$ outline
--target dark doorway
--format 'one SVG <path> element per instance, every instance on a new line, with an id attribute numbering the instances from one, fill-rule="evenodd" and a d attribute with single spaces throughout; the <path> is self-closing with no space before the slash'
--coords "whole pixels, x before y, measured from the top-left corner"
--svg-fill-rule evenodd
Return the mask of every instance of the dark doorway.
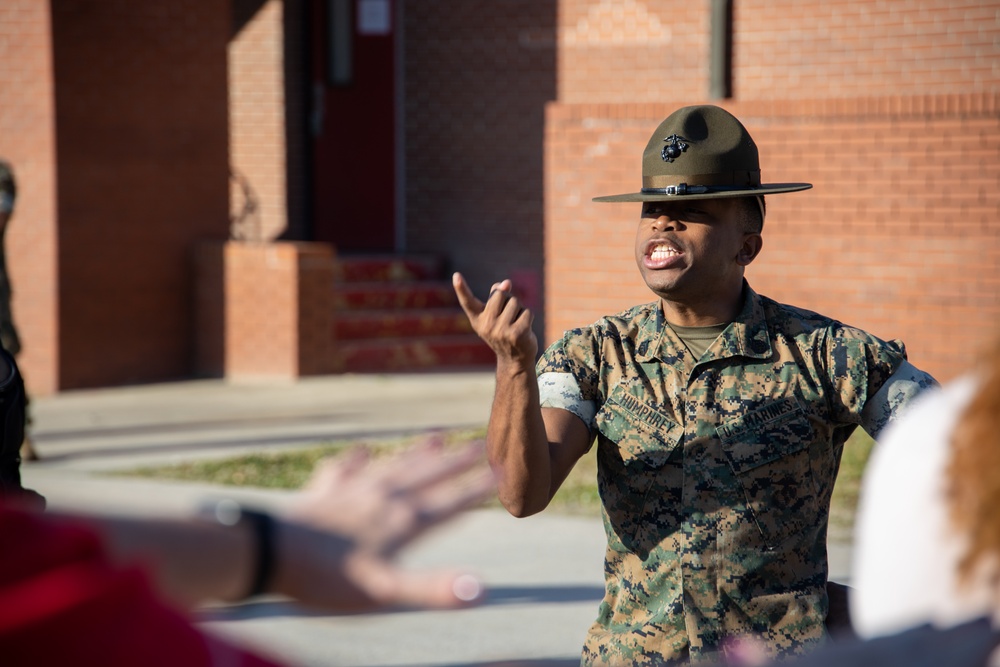
<path id="1" fill-rule="evenodd" d="M 396 166 L 397 155 L 396 120 L 396 33 L 399 27 L 396 0 L 312 0 L 310 22 L 312 32 L 311 47 L 313 81 L 311 117 L 312 157 L 313 239 L 331 243 L 343 252 L 390 252 L 394 249 L 397 201 Z"/>

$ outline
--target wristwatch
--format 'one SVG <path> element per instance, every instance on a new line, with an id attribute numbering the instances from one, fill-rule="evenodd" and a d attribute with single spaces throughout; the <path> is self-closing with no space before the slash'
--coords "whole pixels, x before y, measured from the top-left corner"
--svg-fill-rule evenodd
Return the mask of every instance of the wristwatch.
<path id="1" fill-rule="evenodd" d="M 198 513 L 201 518 L 232 528 L 244 527 L 252 532 L 254 537 L 255 553 L 253 575 L 245 599 L 267 593 L 274 573 L 276 557 L 275 532 L 275 521 L 271 514 L 265 511 L 244 506 L 232 499 L 224 499 L 202 505 Z"/>

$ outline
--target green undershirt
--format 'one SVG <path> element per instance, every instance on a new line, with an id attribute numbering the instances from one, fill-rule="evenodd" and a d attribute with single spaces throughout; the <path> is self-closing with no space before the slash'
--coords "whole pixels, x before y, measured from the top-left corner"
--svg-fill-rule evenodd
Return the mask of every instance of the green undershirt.
<path id="1" fill-rule="evenodd" d="M 728 326 L 728 323 L 719 324 L 699 327 L 689 327 L 672 324 L 668 322 L 668 325 L 685 345 L 695 358 L 699 359 Z"/>

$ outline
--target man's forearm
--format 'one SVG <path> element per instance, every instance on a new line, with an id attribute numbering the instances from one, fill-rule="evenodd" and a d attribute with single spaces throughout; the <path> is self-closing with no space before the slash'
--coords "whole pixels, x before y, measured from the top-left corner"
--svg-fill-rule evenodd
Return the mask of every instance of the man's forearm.
<path id="1" fill-rule="evenodd" d="M 502 504 L 514 516 L 522 517 L 537 513 L 546 507 L 552 495 L 552 478 L 548 439 L 541 413 L 536 375 L 533 366 L 510 362 L 498 363 L 496 387 L 487 436 L 487 450 L 490 463 L 497 477 L 498 495 Z"/>
<path id="2" fill-rule="evenodd" d="M 455 273 L 452 280 L 456 295 L 474 330 L 493 350 L 497 358 L 496 388 L 487 435 L 487 453 L 497 481 L 499 499 L 514 516 L 527 516 L 542 510 L 548 503 L 552 493 L 553 479 L 547 432 L 542 416 L 534 364 L 538 349 L 538 342 L 531 328 L 533 316 L 512 292 L 513 285 L 508 278 L 494 284 L 485 302 L 475 296 L 461 274 Z"/>

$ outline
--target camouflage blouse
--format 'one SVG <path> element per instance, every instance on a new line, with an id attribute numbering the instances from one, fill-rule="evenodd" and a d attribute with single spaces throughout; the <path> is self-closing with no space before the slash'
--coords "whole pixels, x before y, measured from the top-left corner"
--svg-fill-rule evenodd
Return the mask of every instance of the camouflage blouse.
<path id="1" fill-rule="evenodd" d="M 902 343 L 884 341 L 820 315 L 760 297 L 746 285 L 743 311 L 697 360 L 665 323 L 658 303 L 642 305 L 567 334 L 548 349 L 537 365 L 542 407 L 569 409 L 589 424 L 597 439 L 598 479 L 608 544 L 605 562 L 606 594 L 584 646 L 584 665 L 663 664 L 673 660 L 710 661 L 726 637 L 745 634 L 761 636 L 775 656 L 799 652 L 825 640 L 827 562 L 826 537 L 830 499 L 845 440 L 859 424 L 873 436 L 923 387 L 935 381 L 908 363 Z"/>

